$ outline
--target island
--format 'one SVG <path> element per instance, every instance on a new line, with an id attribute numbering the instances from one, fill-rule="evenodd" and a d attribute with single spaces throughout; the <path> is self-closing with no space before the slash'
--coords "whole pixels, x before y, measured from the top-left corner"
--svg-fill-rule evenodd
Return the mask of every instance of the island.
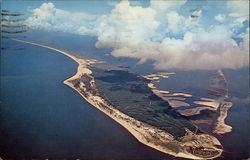
<path id="1" fill-rule="evenodd" d="M 180 157 L 190 159 L 212 159 L 220 156 L 224 150 L 221 144 L 215 137 L 205 133 L 192 123 L 184 116 L 179 113 L 166 101 L 154 93 L 150 87 L 151 81 L 144 77 L 127 71 L 121 70 L 104 69 L 97 64 L 103 63 L 97 60 L 80 58 L 73 55 L 66 51 L 55 48 L 49 46 L 27 41 L 12 38 L 13 40 L 38 46 L 53 50 L 63 54 L 75 61 L 78 64 L 77 73 L 63 82 L 76 91 L 88 102 L 93 106 L 101 111 L 121 125 L 126 129 L 140 142 L 157 150 L 176 157 Z M 190 95 L 179 93 L 175 95 L 181 95 L 190 96 Z M 157 91 L 166 94 L 168 92 L 161 91 Z"/>

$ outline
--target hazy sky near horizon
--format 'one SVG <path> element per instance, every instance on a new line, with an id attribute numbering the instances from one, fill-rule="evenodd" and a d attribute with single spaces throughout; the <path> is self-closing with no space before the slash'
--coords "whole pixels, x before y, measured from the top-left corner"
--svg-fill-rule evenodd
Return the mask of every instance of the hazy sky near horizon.
<path id="1" fill-rule="evenodd" d="M 229 1 L 192 1 L 188 0 L 178 1 L 162 1 L 158 0 L 144 1 L 88 1 L 83 1 L 2 1 L 2 8 L 14 11 L 18 11 L 26 14 L 27 18 L 25 22 L 30 28 L 35 29 L 49 30 L 65 32 L 81 35 L 87 35 L 96 36 L 98 40 L 96 43 L 96 48 L 108 48 L 112 50 L 110 56 L 121 57 L 129 57 L 138 59 L 139 63 L 143 63 L 149 60 L 153 61 L 155 68 L 160 69 L 173 69 L 190 70 L 203 69 L 207 70 L 212 69 L 230 68 L 234 69 L 244 67 L 249 65 L 249 3 L 247 0 Z"/>

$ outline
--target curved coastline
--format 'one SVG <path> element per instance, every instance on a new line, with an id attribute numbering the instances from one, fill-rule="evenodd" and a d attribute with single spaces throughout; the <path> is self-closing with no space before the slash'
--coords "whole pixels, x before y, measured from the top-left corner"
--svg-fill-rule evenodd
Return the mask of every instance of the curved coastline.
<path id="1" fill-rule="evenodd" d="M 160 90 L 158 89 L 154 86 L 155 82 L 159 82 L 159 77 L 168 78 L 168 76 L 174 73 L 163 73 L 165 74 L 161 73 L 163 72 L 146 75 L 143 77 L 151 81 L 148 84 L 148 86 L 154 93 L 156 95 L 169 103 L 171 107 L 175 108 L 181 115 L 189 117 L 190 116 L 195 116 L 201 114 L 201 111 L 205 110 L 209 110 L 213 112 L 218 113 L 218 115 L 214 123 L 212 120 L 191 120 L 194 124 L 205 123 L 213 126 L 212 132 L 216 134 L 221 134 L 219 135 L 230 133 L 232 130 L 232 126 L 226 124 L 225 119 L 226 119 L 228 114 L 228 110 L 234 105 L 232 104 L 234 103 L 225 101 L 229 96 L 228 95 L 227 82 L 225 77 L 222 71 L 221 70 L 217 70 L 214 74 L 215 77 L 225 82 L 226 86 L 225 93 L 221 93 L 217 91 L 219 89 L 215 87 L 213 89 L 209 89 L 209 92 L 215 92 L 215 96 L 220 96 L 214 99 L 208 98 L 200 98 L 200 100 L 194 100 L 193 103 L 200 106 L 191 108 L 191 107 L 190 103 L 185 102 L 186 98 L 194 96 L 189 94 L 183 93 L 171 93 L 170 91 Z M 180 107 L 188 107 L 185 109 L 177 109 Z M 166 76 L 161 76 L 163 75 L 168 75 Z M 177 96 L 182 96 L 180 97 L 175 97 Z"/>
<path id="2" fill-rule="evenodd" d="M 139 121 L 123 113 L 116 109 L 98 94 L 98 90 L 95 85 L 95 82 L 93 76 L 91 76 L 92 72 L 89 68 L 90 65 L 95 64 L 100 62 L 96 60 L 79 58 L 78 58 L 65 51 L 45 45 L 13 38 L 13 40 L 38 46 L 56 51 L 61 53 L 67 56 L 77 62 L 78 66 L 77 71 L 75 75 L 63 81 L 63 83 L 67 85 L 79 93 L 85 100 L 121 125 L 131 133 L 138 141 L 159 151 L 178 157 L 186 158 L 191 159 L 205 159 L 196 154 L 192 154 L 185 149 L 196 145 L 197 142 L 188 140 L 189 138 L 193 138 L 199 142 L 205 144 L 198 144 L 215 151 L 218 152 L 215 156 L 205 157 L 207 159 L 212 159 L 220 156 L 223 150 L 216 147 L 217 145 L 221 146 L 220 142 L 214 137 L 207 134 L 203 134 L 197 135 L 187 130 L 186 134 L 181 141 L 177 141 L 173 136 L 165 131 L 159 129 L 155 127 Z M 183 150 L 179 152 L 175 152 L 165 145 L 170 144 L 178 144 Z M 84 83 L 80 80 L 84 77 L 88 77 L 89 81 Z"/>

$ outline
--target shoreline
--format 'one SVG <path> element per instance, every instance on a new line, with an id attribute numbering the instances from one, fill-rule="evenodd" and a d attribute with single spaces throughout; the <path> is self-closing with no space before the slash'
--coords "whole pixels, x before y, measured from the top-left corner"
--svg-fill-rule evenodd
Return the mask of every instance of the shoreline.
<path id="1" fill-rule="evenodd" d="M 204 110 L 209 110 L 215 112 L 219 114 L 217 117 L 215 122 L 209 121 L 209 123 L 203 120 L 192 120 L 193 123 L 197 125 L 204 122 L 207 124 L 211 125 L 212 129 L 212 132 L 219 135 L 226 134 L 232 132 L 233 127 L 225 123 L 225 119 L 227 118 L 228 110 L 233 106 L 233 102 L 226 102 L 225 99 L 228 98 L 228 94 L 222 97 L 216 99 L 206 98 L 201 98 L 198 100 L 194 100 L 193 103 L 201 106 L 190 108 L 187 107 L 191 107 L 190 103 L 185 102 L 186 98 L 189 98 L 193 96 L 193 95 L 188 94 L 184 93 L 170 93 L 170 91 L 164 90 L 160 90 L 155 87 L 155 82 L 159 82 L 159 77 L 160 77 L 162 73 L 154 73 L 156 74 L 151 74 L 143 76 L 145 78 L 149 80 L 148 86 L 153 92 L 156 95 L 169 103 L 171 107 L 176 109 L 181 115 L 189 117 L 190 116 L 194 116 L 198 115 Z M 222 76 L 221 80 L 222 78 L 226 82 L 226 80 L 222 71 L 220 70 L 215 72 Z M 168 78 L 168 76 L 174 73 L 166 73 L 163 75 L 169 75 L 162 78 Z M 178 110 L 179 107 L 186 107 L 188 108 L 183 110 Z M 174 97 L 176 96 L 183 96 L 181 97 Z"/>
<path id="2" fill-rule="evenodd" d="M 186 135 L 182 137 L 184 141 L 178 141 L 170 134 L 153 126 L 147 124 L 143 122 L 137 120 L 127 115 L 116 109 L 98 94 L 98 89 L 96 88 L 94 79 L 92 75 L 92 71 L 87 67 L 91 65 L 99 63 L 99 61 L 95 60 L 85 59 L 76 57 L 72 55 L 65 51 L 45 45 L 13 38 L 13 40 L 38 46 L 56 51 L 61 53 L 67 56 L 73 60 L 78 63 L 77 72 L 71 77 L 63 81 L 63 83 L 76 91 L 89 103 L 96 108 L 101 111 L 121 125 L 127 130 L 140 142 L 150 147 L 167 154 L 177 157 L 185 158 L 190 159 L 204 159 L 204 157 L 200 157 L 191 153 L 186 149 L 197 145 L 196 142 L 191 141 L 187 141 L 186 139 L 193 138 L 201 143 L 206 143 L 201 145 L 206 145 L 203 147 L 209 148 L 217 153 L 216 155 L 209 157 L 205 157 L 208 159 L 212 159 L 220 156 L 223 150 L 214 146 L 218 145 L 221 146 L 220 142 L 214 137 L 207 134 L 203 134 L 197 135 L 187 130 Z M 180 152 L 175 152 L 165 146 L 167 144 L 178 144 L 182 147 Z M 89 81 L 84 83 L 80 80 L 87 77 Z"/>
<path id="3" fill-rule="evenodd" d="M 225 123 L 225 119 L 227 118 L 228 112 L 228 111 L 232 106 L 233 105 L 232 102 L 228 102 L 222 101 L 224 102 L 221 102 L 219 109 L 218 109 L 220 113 L 219 117 L 218 117 L 214 127 L 214 131 L 213 132 L 217 134 L 223 134 L 230 133 L 232 131 L 232 127 L 229 125 Z"/>

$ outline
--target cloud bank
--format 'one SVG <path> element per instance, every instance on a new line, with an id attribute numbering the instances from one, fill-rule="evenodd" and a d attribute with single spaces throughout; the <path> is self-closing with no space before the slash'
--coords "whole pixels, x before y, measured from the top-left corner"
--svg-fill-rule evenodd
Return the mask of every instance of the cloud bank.
<path id="1" fill-rule="evenodd" d="M 37 29 L 41 29 L 59 31 L 74 33 L 84 35 L 89 34 L 93 34 L 94 30 L 90 28 L 94 28 L 95 26 L 98 15 L 93 15 L 85 13 L 72 13 L 64 10 L 58 9 L 53 5 L 55 4 L 48 2 L 50 3 L 43 3 L 40 7 L 33 10 L 32 9 L 33 15 L 33 16 L 26 18 L 26 22 L 30 28 Z"/>
<path id="2" fill-rule="evenodd" d="M 249 1 L 225 1 L 226 8 L 217 13 L 210 12 L 214 4 L 208 4 L 204 7 L 198 7 L 192 8 L 197 5 L 187 5 L 190 1 L 151 1 L 149 7 L 144 7 L 129 4 L 131 3 L 125 0 L 115 4 L 113 10 L 109 13 L 102 15 L 93 15 L 86 13 L 71 13 L 67 11 L 58 9 L 51 3 L 43 3 L 40 7 L 33 10 L 33 16 L 29 17 L 26 21 L 31 28 L 61 31 L 84 35 L 92 35 L 97 36 L 96 48 L 109 48 L 112 50 L 111 55 L 117 57 L 129 57 L 138 59 L 140 64 L 149 60 L 153 61 L 154 66 L 158 69 L 205 70 L 228 68 L 235 69 L 247 66 L 249 65 L 249 28 L 248 5 Z"/>

